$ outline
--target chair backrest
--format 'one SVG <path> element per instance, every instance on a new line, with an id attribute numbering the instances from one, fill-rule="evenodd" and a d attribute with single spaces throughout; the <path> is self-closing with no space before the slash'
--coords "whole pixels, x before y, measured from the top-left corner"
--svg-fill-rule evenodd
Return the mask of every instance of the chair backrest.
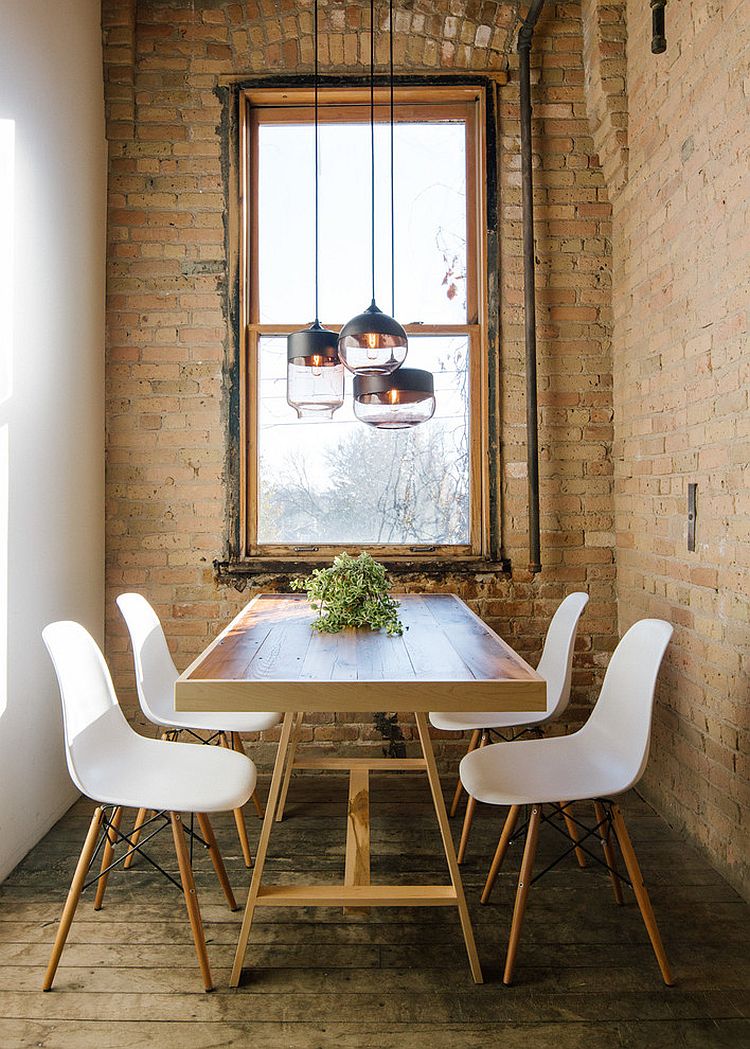
<path id="1" fill-rule="evenodd" d="M 79 790 L 94 797 L 88 787 L 91 761 L 107 764 L 107 753 L 117 753 L 125 742 L 129 742 L 132 732 L 119 706 L 107 665 L 97 644 L 84 627 L 73 621 L 59 621 L 45 626 L 42 635 L 56 671 L 62 704 L 67 765 L 72 778 Z"/>
<path id="2" fill-rule="evenodd" d="M 171 656 L 159 618 L 147 599 L 138 593 L 126 593 L 118 596 L 116 600 L 128 628 L 132 645 L 139 702 L 144 713 L 151 720 L 159 724 L 167 724 L 174 715 L 173 702 L 174 683 L 179 675 Z"/>
<path id="3" fill-rule="evenodd" d="M 578 623 L 581 615 L 589 599 L 586 593 L 576 592 L 567 596 L 558 607 L 549 625 L 542 654 L 536 670 L 547 681 L 547 720 L 561 716 L 568 705 L 570 696 L 573 656 Z"/>
<path id="4" fill-rule="evenodd" d="M 588 720 L 578 734 L 588 747 L 593 747 L 601 760 L 611 767 L 616 764 L 622 780 L 622 790 L 629 789 L 641 778 L 647 762 L 649 749 L 655 685 L 664 654 L 673 632 L 672 626 L 663 620 L 645 619 L 635 623 L 625 634 L 612 654 L 598 700 Z"/>

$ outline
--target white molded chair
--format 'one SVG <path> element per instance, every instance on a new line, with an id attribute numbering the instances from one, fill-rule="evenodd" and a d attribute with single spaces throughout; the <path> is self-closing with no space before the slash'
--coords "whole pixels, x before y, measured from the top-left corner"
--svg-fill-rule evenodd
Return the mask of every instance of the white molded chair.
<path id="1" fill-rule="evenodd" d="M 256 768 L 248 757 L 228 750 L 146 739 L 130 728 L 120 708 L 107 665 L 95 641 L 81 625 L 66 620 L 46 626 L 42 635 L 56 670 L 62 703 L 67 764 L 72 779 L 80 792 L 98 802 L 70 887 L 42 988 L 50 991 L 87 874 L 100 848 L 102 855 L 99 873 L 90 879 L 97 884 L 94 908 L 100 910 L 110 869 L 127 858 L 138 847 L 119 830 L 123 806 L 156 811 L 149 823 L 156 826 L 149 837 L 171 824 L 180 877 L 205 990 L 213 989 L 201 918 L 189 854 L 180 813 L 196 813 L 203 838 L 231 910 L 238 909 L 207 813 L 232 810 L 244 804 L 256 786 Z M 118 843 L 127 843 L 127 853 L 113 860 Z"/>
<path id="2" fill-rule="evenodd" d="M 128 627 L 133 651 L 138 698 L 143 712 L 150 721 L 164 730 L 161 736 L 175 739 L 181 733 L 187 732 L 198 738 L 197 731 L 211 732 L 210 742 L 217 741 L 230 748 L 245 753 L 240 733 L 264 731 L 277 725 L 281 719 L 280 713 L 250 712 L 246 713 L 180 712 L 174 710 L 174 685 L 179 675 L 169 650 L 162 626 L 156 613 L 145 597 L 136 593 L 123 593 L 115 599 Z M 246 867 L 250 867 L 252 863 L 243 810 L 240 806 L 233 812 Z M 132 838 L 137 843 L 147 812 L 138 812 Z M 264 814 L 255 790 L 252 796 L 259 817 Z M 126 867 L 133 861 L 132 855 Z"/>
<path id="3" fill-rule="evenodd" d="M 537 671 L 547 682 L 547 705 L 545 711 L 507 712 L 430 712 L 429 719 L 434 728 L 443 730 L 472 731 L 468 753 L 489 743 L 491 732 L 511 732 L 511 737 L 522 734 L 560 717 L 568 706 L 571 688 L 572 665 L 577 628 L 580 617 L 589 600 L 588 595 L 582 592 L 575 592 L 565 597 L 556 610 L 549 625 Z M 457 856 L 459 864 L 463 862 L 477 801 L 469 796 Z M 462 791 L 462 785 L 459 777 L 450 811 L 451 817 L 456 814 Z M 566 816 L 566 821 L 571 836 L 575 841 L 575 823 Z M 579 865 L 585 866 L 585 858 L 582 851 L 576 850 Z"/>
<path id="4" fill-rule="evenodd" d="M 611 799 L 633 787 L 643 775 L 648 757 L 655 685 L 662 659 L 673 631 L 670 623 L 649 619 L 638 622 L 628 630 L 612 655 L 596 706 L 583 728 L 568 736 L 495 744 L 465 756 L 460 765 L 461 779 L 470 796 L 485 803 L 510 807 L 481 899 L 486 904 L 523 806 L 530 808 L 503 982 L 511 982 L 527 897 L 530 888 L 540 822 L 554 822 L 542 811 L 546 804 L 559 814 L 572 801 L 593 801 L 597 825 L 585 835 L 595 834 L 599 838 L 617 902 L 622 903 L 621 876 L 616 872 L 614 847 L 617 843 L 665 983 L 671 986 L 672 978 L 656 922 L 633 847 L 618 805 Z"/>

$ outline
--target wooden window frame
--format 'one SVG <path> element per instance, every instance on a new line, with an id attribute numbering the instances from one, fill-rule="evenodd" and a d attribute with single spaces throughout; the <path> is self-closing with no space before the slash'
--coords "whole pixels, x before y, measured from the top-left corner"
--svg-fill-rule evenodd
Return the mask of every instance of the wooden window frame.
<path id="1" fill-rule="evenodd" d="M 466 544 L 423 546 L 363 544 L 369 551 L 393 566 L 466 565 L 476 570 L 480 563 L 496 564 L 499 543 L 497 481 L 490 450 L 497 447 L 497 377 L 489 346 L 497 341 L 497 320 L 489 306 L 494 293 L 494 313 L 497 307 L 497 277 L 487 264 L 490 254 L 496 260 L 496 193 L 488 188 L 488 159 L 494 175 L 494 84 L 490 82 L 463 84 L 452 83 L 441 85 L 400 84 L 395 91 L 398 116 L 460 117 L 467 120 L 467 317 L 464 325 L 414 324 L 405 326 L 410 335 L 465 335 L 469 346 L 470 426 L 470 541 Z M 258 376 L 258 346 L 262 335 L 284 335 L 308 325 L 310 318 L 296 318 L 285 325 L 259 323 L 258 246 L 254 204 L 258 180 L 256 132 L 262 122 L 311 118 L 313 91 L 308 85 L 291 87 L 239 86 L 236 91 L 237 144 L 235 205 L 229 200 L 230 224 L 233 214 L 236 233 L 237 300 L 236 416 L 230 420 L 230 472 L 236 472 L 235 509 L 229 512 L 235 527 L 235 542 L 230 541 L 230 561 L 223 566 L 229 570 L 286 568 L 292 565 L 329 561 L 341 548 L 341 544 L 321 544 L 309 547 L 257 543 L 258 481 L 258 405 L 253 392 Z M 369 87 L 357 85 L 320 88 L 321 122 L 334 121 L 354 108 L 365 107 L 369 119 Z M 377 121 L 388 121 L 388 90 L 378 85 L 375 94 Z M 322 318 L 322 322 L 337 330 L 346 318 Z M 488 121 L 492 115 L 492 139 L 488 144 Z"/>

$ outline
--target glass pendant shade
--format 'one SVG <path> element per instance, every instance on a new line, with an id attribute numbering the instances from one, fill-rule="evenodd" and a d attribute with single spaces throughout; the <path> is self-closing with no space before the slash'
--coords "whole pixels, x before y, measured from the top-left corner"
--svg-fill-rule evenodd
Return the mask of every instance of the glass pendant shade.
<path id="1" fill-rule="evenodd" d="M 382 429 L 402 429 L 411 427 L 427 421 L 433 416 L 436 406 L 432 373 L 421 369 L 402 368 L 389 375 L 356 375 L 353 381 L 354 412 L 357 419 L 374 427 Z"/>
<path id="2" fill-rule="evenodd" d="M 339 359 L 337 347 L 337 334 L 315 322 L 309 328 L 290 334 L 287 340 L 287 401 L 297 412 L 298 418 L 331 418 L 333 414 L 344 402 L 344 368 Z"/>
<path id="3" fill-rule="evenodd" d="M 407 356 L 408 340 L 404 328 L 392 317 L 382 312 L 373 301 L 367 310 L 348 321 L 341 330 L 338 339 L 339 357 L 348 370 L 357 375 L 387 375 L 398 369 Z"/>

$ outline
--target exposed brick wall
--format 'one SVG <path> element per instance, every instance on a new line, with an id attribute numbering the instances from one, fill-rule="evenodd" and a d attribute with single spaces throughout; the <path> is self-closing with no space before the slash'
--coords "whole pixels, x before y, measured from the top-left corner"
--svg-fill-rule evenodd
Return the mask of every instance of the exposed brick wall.
<path id="1" fill-rule="evenodd" d="M 217 80 L 221 75 L 310 71 L 312 61 L 311 4 L 169 0 L 104 0 L 105 69 L 110 157 L 108 312 L 108 654 L 121 698 L 133 708 L 131 656 L 113 598 L 126 587 L 141 591 L 155 602 L 180 667 L 194 657 L 250 596 L 214 583 L 211 562 L 225 551 L 224 428 L 221 369 L 229 341 L 222 314 L 226 280 Z M 534 87 L 538 246 L 543 573 L 532 581 L 527 573 L 520 179 L 516 63 L 511 57 L 512 82 L 500 92 L 502 355 L 502 499 L 505 548 L 514 565 L 513 575 L 421 582 L 418 587 L 455 590 L 531 659 L 538 657 L 543 632 L 560 597 L 574 588 L 586 589 L 592 598 L 583 620 L 574 683 L 573 719 L 594 695 L 615 636 L 611 439 L 612 409 L 610 346 L 610 208 L 586 118 L 579 5 L 551 3 L 538 32 L 534 63 L 543 67 L 541 86 Z M 395 53 L 398 70 L 490 70 L 504 68 L 517 5 L 461 0 L 438 14 L 433 3 L 397 4 Z M 322 54 L 325 67 L 361 73 L 368 48 L 365 5 L 323 2 Z M 318 720 L 314 729 L 318 741 L 376 739 L 373 727 Z M 270 754 L 261 747 L 255 753 L 263 763 Z"/>
<path id="2" fill-rule="evenodd" d="M 619 621 L 622 630 L 642 616 L 663 616 L 676 627 L 660 683 L 651 758 L 643 786 L 660 811 L 698 841 L 738 888 L 750 894 L 750 729 L 748 683 L 750 603 L 750 484 L 750 415 L 748 411 L 748 286 L 750 250 L 750 2 L 670 2 L 667 6 L 667 53 L 651 55 L 649 5 L 630 0 L 627 53 L 629 180 L 620 193 L 614 193 L 614 333 L 616 502 Z M 698 483 L 697 550 L 687 551 L 687 484 Z"/>
<path id="3" fill-rule="evenodd" d="M 627 59 L 626 54 L 626 1 L 582 0 L 583 52 L 587 109 L 595 146 L 609 192 L 613 196 L 619 192 L 627 179 L 628 171 L 627 126 L 627 100 L 625 88 Z"/>

